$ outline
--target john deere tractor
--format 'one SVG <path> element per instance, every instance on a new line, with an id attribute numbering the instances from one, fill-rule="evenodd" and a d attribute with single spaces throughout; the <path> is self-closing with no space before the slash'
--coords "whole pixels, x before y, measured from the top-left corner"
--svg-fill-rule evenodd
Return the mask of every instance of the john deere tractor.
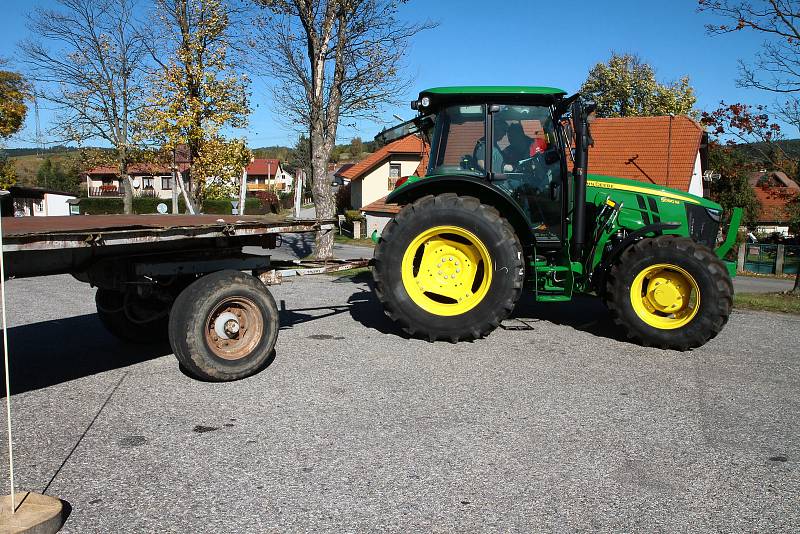
<path id="1" fill-rule="evenodd" d="M 415 132 L 425 137 L 430 150 L 426 175 L 401 179 L 387 201 L 405 206 L 385 227 L 375 250 L 373 273 L 378 295 L 388 315 L 412 335 L 433 340 L 472 340 L 487 335 L 510 314 L 524 291 L 531 291 L 538 302 L 568 301 L 577 293 L 594 293 L 604 301 L 614 321 L 626 330 L 630 338 L 644 345 L 683 350 L 701 346 L 723 329 L 732 308 L 734 265 L 721 260 L 733 245 L 742 210 L 733 210 L 726 237 L 718 241 L 723 213 L 719 204 L 686 192 L 621 178 L 587 174 L 594 105 L 552 87 L 440 87 L 423 91 L 411 105 L 418 115 L 411 121 L 380 133 L 378 137 L 386 141 Z"/>

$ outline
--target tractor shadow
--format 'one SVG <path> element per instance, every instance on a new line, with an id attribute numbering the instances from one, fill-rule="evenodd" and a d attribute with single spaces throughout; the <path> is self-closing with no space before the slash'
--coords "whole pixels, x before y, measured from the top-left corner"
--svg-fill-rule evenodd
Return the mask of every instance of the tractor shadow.
<path id="1" fill-rule="evenodd" d="M 565 326 L 597 336 L 623 342 L 627 340 L 625 333 L 613 322 L 608 311 L 599 298 L 588 295 L 575 295 L 571 301 L 565 302 L 536 302 L 532 294 L 524 293 L 510 317 L 513 323 L 515 319 L 527 324 L 544 321 L 559 325 Z"/>
<path id="2" fill-rule="evenodd" d="M 565 326 L 597 336 L 619 341 L 626 341 L 626 335 L 612 320 L 609 313 L 599 298 L 587 295 L 578 295 L 568 302 L 541 303 L 535 301 L 532 292 L 526 289 L 508 320 L 503 323 L 523 325 L 522 330 L 534 329 L 539 321 Z M 320 307 L 300 308 L 287 308 L 284 301 L 279 302 L 280 326 L 281 330 L 290 329 L 295 325 L 345 313 L 349 313 L 353 319 L 367 328 L 389 335 L 395 335 L 406 339 L 410 337 L 384 314 L 383 307 L 374 292 L 374 285 L 370 271 L 365 271 L 352 275 L 342 276 L 334 279 L 331 283 L 344 283 L 359 286 L 348 298 L 346 303 Z M 504 329 L 511 330 L 519 329 L 512 326 Z"/>
<path id="3" fill-rule="evenodd" d="M 148 344 L 127 344 L 117 339 L 107 332 L 95 313 L 78 316 L 17 326 L 8 329 L 10 386 L 12 395 L 48 387 L 72 380 L 119 368 L 125 367 L 171 354 L 172 350 L 167 342 L 156 342 Z M 0 396 L 5 397 L 5 377 L 0 379 L 3 388 Z"/>

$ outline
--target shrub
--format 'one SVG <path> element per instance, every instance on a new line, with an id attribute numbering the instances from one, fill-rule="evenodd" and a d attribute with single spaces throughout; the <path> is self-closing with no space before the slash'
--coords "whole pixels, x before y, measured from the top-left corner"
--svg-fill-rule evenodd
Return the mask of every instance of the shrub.
<path id="1" fill-rule="evenodd" d="M 232 209 L 231 200 L 207 199 L 203 201 L 202 212 L 208 214 L 214 214 L 227 215 L 231 214 Z M 257 198 L 250 197 L 245 199 L 245 214 L 261 214 L 268 213 L 268 210 L 263 209 L 260 202 Z"/>
<path id="2" fill-rule="evenodd" d="M 124 212 L 123 207 L 123 201 L 121 198 L 91 197 L 84 197 L 79 199 L 80 213 L 96 215 L 101 214 L 121 214 Z M 137 197 L 133 199 L 133 211 L 137 214 L 153 214 L 157 213 L 157 205 L 161 203 L 167 204 L 168 212 L 172 212 L 172 200 L 146 197 Z M 185 204 L 182 199 L 179 199 L 179 210 L 182 214 L 185 210 Z"/>
<path id="3" fill-rule="evenodd" d="M 346 210 L 344 213 L 345 217 L 348 222 L 359 221 L 364 221 L 365 217 L 361 213 L 360 211 L 356 210 Z"/>
<path id="4" fill-rule="evenodd" d="M 347 211 L 352 209 L 351 200 L 351 188 L 349 183 L 345 185 L 339 186 L 336 192 L 336 196 L 335 200 L 336 206 L 336 214 L 342 214 Z"/>

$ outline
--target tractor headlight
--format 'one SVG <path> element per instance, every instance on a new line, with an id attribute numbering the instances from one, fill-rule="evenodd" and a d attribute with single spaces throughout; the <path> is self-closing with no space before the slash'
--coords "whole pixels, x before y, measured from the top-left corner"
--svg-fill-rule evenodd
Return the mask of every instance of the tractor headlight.
<path id="1" fill-rule="evenodd" d="M 420 102 L 421 107 L 426 107 L 430 106 L 430 98 L 426 96 L 421 99 Z"/>

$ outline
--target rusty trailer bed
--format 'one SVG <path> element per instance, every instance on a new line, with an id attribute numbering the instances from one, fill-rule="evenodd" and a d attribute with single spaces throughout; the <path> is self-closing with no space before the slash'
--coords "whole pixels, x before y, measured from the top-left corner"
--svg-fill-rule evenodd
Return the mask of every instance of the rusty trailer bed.
<path id="1" fill-rule="evenodd" d="M 334 229 L 334 221 L 292 219 L 274 215 L 233 216 L 229 215 L 86 215 L 74 216 L 2 218 L 3 251 L 6 258 L 6 276 L 11 277 L 23 277 L 84 271 L 88 265 L 105 258 L 129 255 L 184 253 L 188 251 L 210 251 L 255 246 L 274 248 L 277 234 L 314 232 Z"/>

